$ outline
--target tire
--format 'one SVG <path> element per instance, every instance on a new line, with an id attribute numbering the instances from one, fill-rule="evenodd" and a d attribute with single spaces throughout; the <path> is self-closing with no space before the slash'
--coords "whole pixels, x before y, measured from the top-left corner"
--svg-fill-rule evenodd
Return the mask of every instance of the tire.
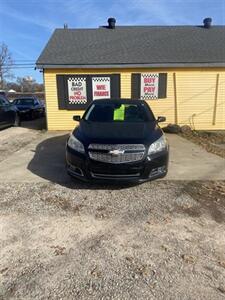
<path id="1" fill-rule="evenodd" d="M 42 118 L 45 116 L 44 111 L 42 111 L 39 113 L 39 117 Z"/>
<path id="2" fill-rule="evenodd" d="M 21 125 L 21 121 L 20 117 L 18 113 L 16 113 L 14 122 L 13 126 L 14 124 L 14 127 L 19 127 Z"/>
<path id="3" fill-rule="evenodd" d="M 36 115 L 34 111 L 31 111 L 30 115 L 30 119 L 33 120 L 36 118 Z"/>

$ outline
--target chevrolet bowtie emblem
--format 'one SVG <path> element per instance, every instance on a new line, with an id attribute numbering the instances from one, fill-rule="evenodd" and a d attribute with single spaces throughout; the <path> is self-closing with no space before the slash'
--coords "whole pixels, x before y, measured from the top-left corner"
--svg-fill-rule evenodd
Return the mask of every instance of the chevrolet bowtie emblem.
<path id="1" fill-rule="evenodd" d="M 121 154 L 124 154 L 125 151 L 123 150 L 116 149 L 114 150 L 109 151 L 109 154 L 117 156 Z"/>

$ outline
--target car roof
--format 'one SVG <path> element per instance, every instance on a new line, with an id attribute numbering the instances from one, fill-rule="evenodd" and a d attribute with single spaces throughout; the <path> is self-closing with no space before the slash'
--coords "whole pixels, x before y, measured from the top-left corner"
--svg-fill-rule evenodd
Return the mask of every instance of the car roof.
<path id="1" fill-rule="evenodd" d="M 142 103 L 146 104 L 147 103 L 143 100 L 134 99 L 126 98 L 123 98 L 119 99 L 103 99 L 95 100 L 91 103 L 97 103 L 108 104 L 110 101 L 110 103 L 121 104 L 144 104 Z"/>

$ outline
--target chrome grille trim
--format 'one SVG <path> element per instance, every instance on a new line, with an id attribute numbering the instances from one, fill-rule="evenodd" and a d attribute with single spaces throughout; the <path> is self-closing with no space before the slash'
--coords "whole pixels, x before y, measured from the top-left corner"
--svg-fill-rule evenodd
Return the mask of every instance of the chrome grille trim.
<path id="1" fill-rule="evenodd" d="M 88 149 L 95 150 L 116 150 L 114 149 L 127 150 L 144 151 L 145 151 L 145 146 L 142 144 L 90 144 L 88 148 Z"/>
<path id="2" fill-rule="evenodd" d="M 91 172 L 91 176 L 94 178 L 130 178 L 134 177 L 135 178 L 140 176 L 140 173 L 130 174 L 107 174 L 97 173 Z"/>
<path id="3" fill-rule="evenodd" d="M 90 144 L 88 148 L 90 158 L 94 160 L 103 162 L 108 163 L 118 164 L 122 163 L 135 162 L 142 160 L 144 156 L 145 152 L 145 146 L 142 144 Z"/>

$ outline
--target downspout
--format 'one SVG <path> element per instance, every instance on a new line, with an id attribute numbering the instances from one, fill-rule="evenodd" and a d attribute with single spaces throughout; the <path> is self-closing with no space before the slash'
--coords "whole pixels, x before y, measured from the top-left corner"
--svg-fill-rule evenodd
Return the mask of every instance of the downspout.
<path id="1" fill-rule="evenodd" d="M 42 69 L 43 77 L 44 90 L 45 100 L 45 112 L 46 126 L 47 131 L 48 129 L 48 123 L 47 108 L 46 93 L 45 77 L 45 69 Z"/>
<path id="2" fill-rule="evenodd" d="M 215 125 L 216 123 L 216 117 L 217 109 L 218 97 L 219 81 L 219 75 L 218 73 L 216 77 L 216 81 L 215 96 L 214 105 L 213 114 L 213 118 L 212 125 Z"/>
<path id="3" fill-rule="evenodd" d="M 177 95 L 177 89 L 176 78 L 176 74 L 174 71 L 173 75 L 173 79 L 174 91 L 174 110 L 175 108 L 174 114 L 175 120 L 174 120 L 176 125 L 177 123 L 178 125 L 178 110 Z"/>

